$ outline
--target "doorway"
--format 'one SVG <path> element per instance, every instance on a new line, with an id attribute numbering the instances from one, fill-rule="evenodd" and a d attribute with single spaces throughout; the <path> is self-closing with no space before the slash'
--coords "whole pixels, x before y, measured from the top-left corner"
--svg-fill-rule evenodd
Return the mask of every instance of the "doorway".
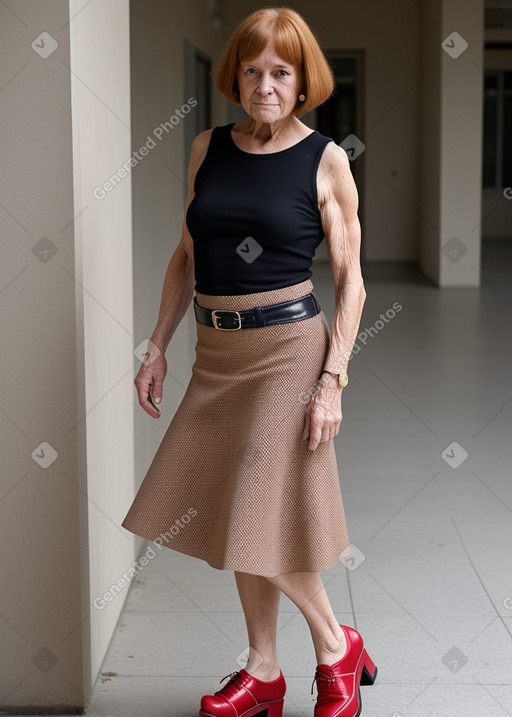
<path id="1" fill-rule="evenodd" d="M 364 165 L 365 161 L 364 146 L 364 50 L 333 50 L 325 52 L 334 74 L 336 86 L 330 98 L 316 110 L 316 127 L 319 132 L 331 138 L 346 150 L 350 160 L 350 167 L 359 193 L 359 216 L 362 233 L 361 255 L 364 256 Z"/>

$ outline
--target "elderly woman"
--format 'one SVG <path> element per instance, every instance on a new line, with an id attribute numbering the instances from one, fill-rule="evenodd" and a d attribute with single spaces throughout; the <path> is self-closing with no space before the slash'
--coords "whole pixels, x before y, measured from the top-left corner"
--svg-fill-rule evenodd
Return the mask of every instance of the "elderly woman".
<path id="1" fill-rule="evenodd" d="M 352 717 L 361 713 L 360 684 L 373 684 L 377 671 L 357 630 L 337 623 L 318 572 L 335 566 L 350 550 L 333 441 L 342 420 L 341 399 L 348 361 L 357 333 L 365 297 L 359 261 L 360 241 L 357 194 L 346 153 L 331 139 L 306 126 L 298 118 L 327 100 L 334 88 L 333 74 L 311 29 L 298 13 L 288 8 L 267 8 L 250 13 L 233 33 L 214 76 L 218 92 L 247 112 L 246 121 L 215 127 L 198 135 L 191 146 L 189 188 L 181 239 L 166 272 L 159 316 L 145 359 L 135 380 L 141 407 L 157 419 L 167 367 L 164 352 L 193 298 L 197 333 L 196 356 L 189 385 L 122 525 L 129 531 L 177 551 L 201 559 L 216 569 L 233 571 L 247 626 L 249 649 L 246 667 L 232 673 L 222 689 L 201 698 L 201 717 L 281 717 L 286 686 L 276 652 L 278 609 L 281 591 L 301 610 L 309 626 L 318 665 L 314 677 L 318 692 L 314 717 Z M 313 253 L 325 235 L 335 284 L 336 305 L 331 334 L 310 278 Z"/>

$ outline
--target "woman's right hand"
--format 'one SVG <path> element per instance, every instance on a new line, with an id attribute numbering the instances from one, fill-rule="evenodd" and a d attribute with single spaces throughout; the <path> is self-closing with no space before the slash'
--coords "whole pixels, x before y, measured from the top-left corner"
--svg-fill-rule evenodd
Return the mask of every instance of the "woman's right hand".
<path id="1" fill-rule="evenodd" d="M 150 340 L 146 355 L 134 381 L 138 394 L 139 404 L 149 415 L 155 418 L 159 418 L 161 414 L 160 410 L 150 402 L 149 395 L 157 404 L 161 401 L 163 393 L 163 383 L 167 373 L 167 363 L 164 352 L 157 347 Z"/>

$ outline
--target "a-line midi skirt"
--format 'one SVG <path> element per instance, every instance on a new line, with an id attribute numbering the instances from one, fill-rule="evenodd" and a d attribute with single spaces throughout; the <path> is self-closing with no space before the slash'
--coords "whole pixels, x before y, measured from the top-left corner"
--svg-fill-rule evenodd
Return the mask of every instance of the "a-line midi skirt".
<path id="1" fill-rule="evenodd" d="M 326 570 L 351 553 L 334 446 L 332 438 L 311 452 L 308 439 L 302 439 L 307 403 L 323 370 L 331 334 L 322 310 L 314 317 L 293 322 L 224 332 L 196 321 L 197 337 L 192 375 L 185 393 L 122 524 L 129 531 L 165 547 L 206 561 L 210 566 L 271 577 L 284 572 Z M 245 309 L 290 300 L 312 292 L 314 288 L 310 279 L 290 286 L 251 294 L 221 296 L 196 293 L 198 304 L 211 309 Z"/>

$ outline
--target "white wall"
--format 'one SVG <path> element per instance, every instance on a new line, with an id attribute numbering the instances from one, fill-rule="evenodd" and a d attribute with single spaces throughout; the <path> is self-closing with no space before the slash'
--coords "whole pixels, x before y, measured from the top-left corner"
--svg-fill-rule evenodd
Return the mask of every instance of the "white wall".
<path id="1" fill-rule="evenodd" d="M 129 176 L 104 202 L 93 199 L 92 188 L 107 178 L 130 154 L 130 111 L 128 0 L 37 3 L 22 0 L 0 5 L 2 88 L 0 131 L 2 156 L 0 224 L 5 245 L 0 286 L 3 361 L 2 402 L 2 473 L 0 495 L 0 552 L 3 575 L 0 611 L 0 710 L 82 711 L 124 601 L 120 597 L 101 611 L 92 607 L 92 599 L 110 587 L 133 560 L 133 544 L 119 525 L 133 486 L 133 352 L 131 256 L 131 188 Z"/>
<path id="2" fill-rule="evenodd" d="M 129 159 L 131 151 L 130 117 L 129 0 L 111 0 L 107 3 L 79 1 L 71 3 L 73 102 L 74 165 L 76 234 L 76 268 L 78 280 L 77 309 L 79 313 L 79 337 L 83 337 L 83 356 L 85 375 L 85 416 L 80 419 L 86 425 L 87 448 L 87 517 L 90 581 L 88 600 L 91 640 L 91 678 L 95 679 L 123 604 L 127 589 L 101 609 L 94 600 L 105 593 L 130 566 L 133 558 L 133 542 L 120 525 L 125 513 L 124 508 L 133 493 L 133 365 L 134 360 L 133 311 L 131 205 L 131 174 L 129 170 L 113 191 L 96 191 Z"/>
<path id="3" fill-rule="evenodd" d="M 21 706 L 82 705 L 86 689 L 83 676 L 85 638 L 83 624 L 88 608 L 80 603 L 82 591 L 87 589 L 87 561 L 81 562 L 80 523 L 84 483 L 79 469 L 85 438 L 83 389 L 76 359 L 78 347 L 76 301 L 81 290 L 75 272 L 71 99 L 69 75 L 69 14 L 67 1 L 46 4 L 23 2 L 0 5 L 1 63 L 0 142 L 2 159 L 0 225 L 3 248 L 0 281 L 0 305 L 2 348 L 2 394 L 0 418 L 2 449 L 2 467 L 0 491 L 0 562 L 2 566 L 2 588 L 0 598 L 0 710 L 15 710 Z M 45 59 L 30 46 L 43 30 L 50 33 L 59 47 Z M 50 47 L 44 40 L 37 43 L 39 53 Z"/>

